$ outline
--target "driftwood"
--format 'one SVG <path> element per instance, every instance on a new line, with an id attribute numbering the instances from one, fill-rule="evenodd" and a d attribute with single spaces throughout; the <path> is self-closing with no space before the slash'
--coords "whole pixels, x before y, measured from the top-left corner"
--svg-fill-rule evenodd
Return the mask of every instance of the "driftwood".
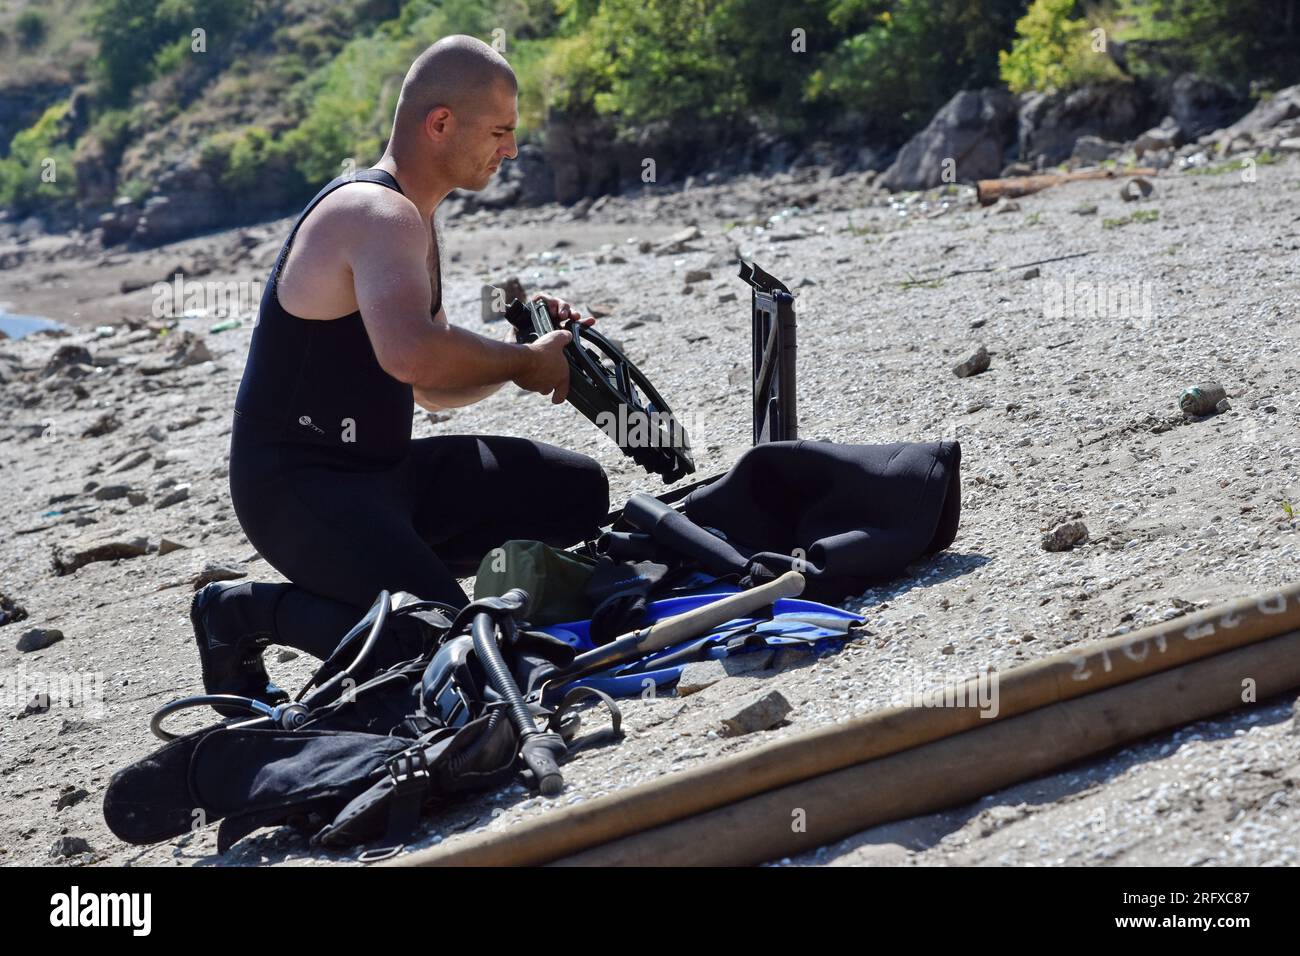
<path id="1" fill-rule="evenodd" d="M 553 861 L 560 865 L 605 866 L 729 866 L 757 864 L 816 849 L 880 824 L 962 805 L 981 796 L 1154 734 L 1242 707 L 1246 680 L 1261 700 L 1300 685 L 1300 632 L 1294 632 L 1002 720 L 950 737 L 761 794 L 705 813 L 635 834 Z"/>
<path id="2" fill-rule="evenodd" d="M 1001 179 L 980 180 L 977 184 L 977 195 L 980 205 L 991 205 L 1001 198 L 1013 198 L 1032 194 L 1065 182 L 1104 179 L 1114 179 L 1129 176 L 1148 176 L 1156 174 L 1156 169 L 1148 167 L 1139 167 L 1125 170 L 1085 169 L 1064 173 L 1012 177 Z"/>
<path id="3" fill-rule="evenodd" d="M 977 739 L 996 741 L 993 751 L 1015 741 L 998 762 L 998 772 L 977 785 L 993 788 L 1180 722 L 1192 721 L 1241 703 L 1245 678 L 1258 682 L 1258 699 L 1300 683 L 1299 646 L 1300 584 L 1250 598 L 1241 599 L 1015 667 L 998 675 L 997 713 L 993 716 L 972 703 L 980 700 L 980 677 L 944 690 L 968 706 L 906 706 L 889 708 L 783 739 L 599 798 L 556 810 L 517 826 L 399 857 L 391 865 L 537 865 L 542 863 L 646 860 L 648 851 L 676 859 L 649 831 L 696 833 L 691 817 L 724 824 L 729 840 L 738 821 L 749 820 L 764 831 L 762 842 L 706 839 L 690 862 L 756 862 L 825 842 L 885 820 L 922 812 L 976 793 L 956 786 L 929 795 L 912 788 L 913 804 L 871 803 L 862 816 L 836 815 L 808 816 L 808 833 L 789 843 L 791 811 L 805 805 L 788 801 L 797 794 L 815 795 L 820 814 L 824 794 L 835 793 L 829 803 L 869 803 L 862 781 L 875 780 L 882 758 L 920 768 L 902 754 L 943 741 L 944 760 L 967 767 L 959 755 Z M 1081 714 L 1115 723 L 1109 731 L 1067 741 L 1062 729 Z M 1033 714 L 1033 720 L 1015 722 L 1018 729 L 994 729 L 998 724 Z M 1098 699 L 1076 708 L 1059 705 L 1093 695 Z M 781 807 L 781 826 L 774 828 L 770 808 Z M 1252 653 L 1235 653 L 1263 641 L 1269 646 Z M 1134 693 L 1110 691 L 1132 683 Z"/>

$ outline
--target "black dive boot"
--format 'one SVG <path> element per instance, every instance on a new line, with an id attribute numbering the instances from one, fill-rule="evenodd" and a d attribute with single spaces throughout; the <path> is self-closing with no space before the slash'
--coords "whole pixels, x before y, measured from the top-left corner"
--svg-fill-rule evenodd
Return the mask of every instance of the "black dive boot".
<path id="1" fill-rule="evenodd" d="M 287 702 L 290 695 L 270 681 L 262 660 L 262 653 L 272 640 L 275 602 L 284 585 L 237 582 L 213 582 L 195 592 L 190 613 L 199 654 L 205 692 L 209 694 L 229 694 L 256 699 L 271 705 Z M 248 712 L 237 708 L 213 706 L 224 717 L 246 717 Z"/>

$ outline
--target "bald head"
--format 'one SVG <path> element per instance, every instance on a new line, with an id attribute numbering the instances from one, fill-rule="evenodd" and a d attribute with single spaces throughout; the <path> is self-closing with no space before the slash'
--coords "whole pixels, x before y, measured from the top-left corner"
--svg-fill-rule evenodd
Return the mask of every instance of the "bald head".
<path id="1" fill-rule="evenodd" d="M 515 75 L 505 58 L 490 46 L 474 37 L 455 35 L 440 39 L 418 56 L 407 72 L 400 93 L 395 120 L 396 129 L 422 125 L 430 110 L 443 106 L 462 119 L 476 112 L 500 89 L 506 89 L 512 94 L 518 89 Z"/>

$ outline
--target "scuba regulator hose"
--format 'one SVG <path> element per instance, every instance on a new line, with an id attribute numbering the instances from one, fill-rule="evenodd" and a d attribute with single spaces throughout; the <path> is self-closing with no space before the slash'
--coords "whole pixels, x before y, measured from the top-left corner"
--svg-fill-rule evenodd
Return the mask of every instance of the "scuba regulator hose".
<path id="1" fill-rule="evenodd" d="M 374 617 L 366 639 L 352 662 L 320 687 L 312 697 L 323 697 L 354 674 L 369 656 L 378 642 L 389 616 L 391 597 L 387 590 L 383 589 L 361 623 L 341 641 L 339 647 L 303 687 L 294 701 L 274 706 L 243 696 L 223 694 L 206 694 L 178 699 L 160 707 L 151 718 L 150 729 L 154 736 L 164 741 L 171 741 L 181 736 L 162 728 L 163 721 L 172 714 L 197 707 L 213 706 L 236 707 L 248 711 L 250 716 L 259 720 L 268 719 L 282 730 L 296 730 L 305 724 L 311 713 L 310 701 L 304 704 L 303 699 L 319 678 L 322 673 L 354 638 L 367 619 Z"/>
<path id="2" fill-rule="evenodd" d="M 563 788 L 563 779 L 558 766 L 558 758 L 566 752 L 567 746 L 560 734 L 548 731 L 539 731 L 521 692 L 501 653 L 496 634 L 497 627 L 490 612 L 481 612 L 474 615 L 471 631 L 475 652 L 488 677 L 490 684 L 505 701 L 507 711 L 521 738 L 520 756 L 533 775 L 541 795 L 551 797 L 558 795 Z M 523 606 L 527 599 L 526 593 L 516 587 L 500 597 L 501 603 L 516 609 Z M 513 636 L 515 625 L 514 617 L 509 612 L 501 618 L 500 627 L 507 637 Z"/>
<path id="3" fill-rule="evenodd" d="M 291 702 L 273 706 L 254 699 L 236 695 L 216 694 L 182 698 L 160 707 L 153 715 L 150 722 L 150 730 L 159 740 L 172 741 L 181 736 L 163 728 L 162 723 L 171 714 L 191 708 L 209 706 L 225 706 L 238 707 L 245 710 L 260 723 L 264 719 L 268 719 L 281 730 L 294 730 L 303 725 L 309 714 L 308 708 L 301 703 Z"/>

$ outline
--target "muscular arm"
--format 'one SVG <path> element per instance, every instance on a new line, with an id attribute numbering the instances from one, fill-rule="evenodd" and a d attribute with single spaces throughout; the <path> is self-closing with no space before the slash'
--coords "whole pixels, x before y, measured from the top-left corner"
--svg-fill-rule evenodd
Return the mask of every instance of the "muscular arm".
<path id="1" fill-rule="evenodd" d="M 413 386 L 417 393 L 460 400 L 495 388 L 527 374 L 535 360 L 526 346 L 495 341 L 448 324 L 442 311 L 431 318 L 432 284 L 427 270 L 428 232 L 416 209 L 391 201 L 370 215 L 358 217 L 348 256 L 357 302 L 378 361 L 388 374 Z"/>

